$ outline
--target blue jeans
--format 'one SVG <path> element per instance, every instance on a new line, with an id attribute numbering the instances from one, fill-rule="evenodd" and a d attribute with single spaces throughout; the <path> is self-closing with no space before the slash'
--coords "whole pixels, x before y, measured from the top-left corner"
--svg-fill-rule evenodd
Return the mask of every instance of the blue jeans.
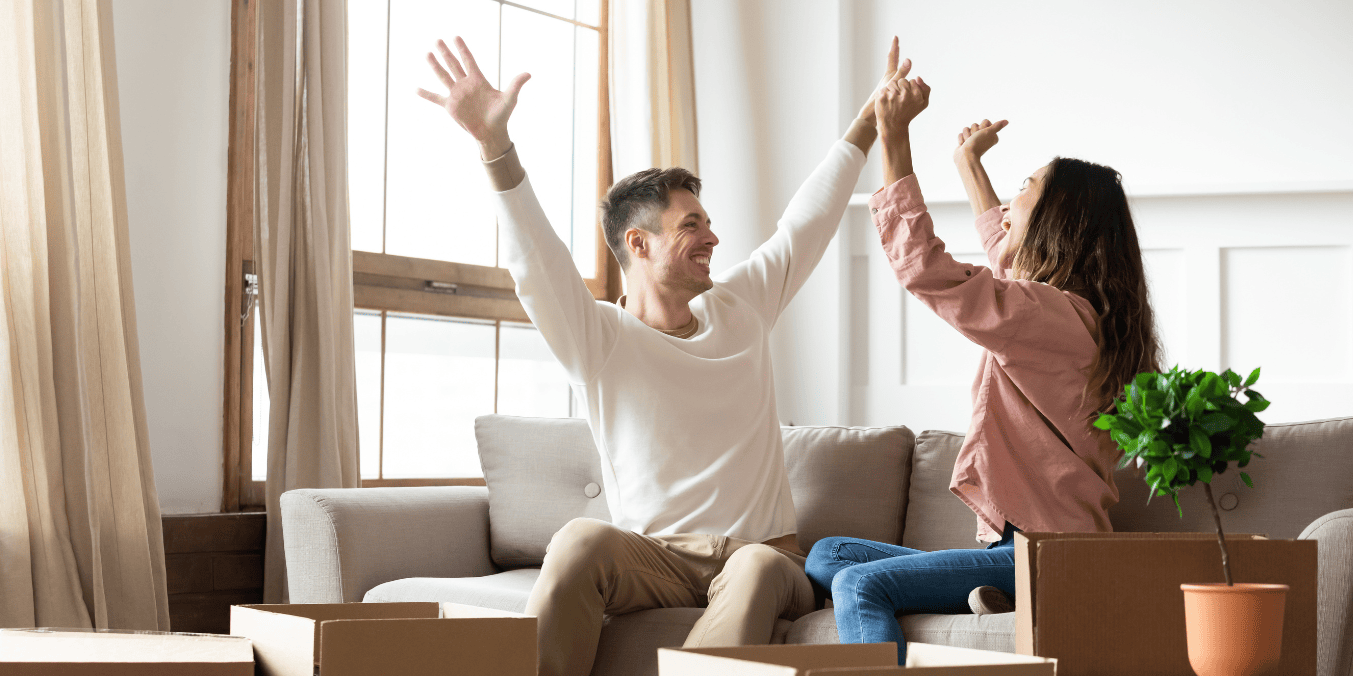
<path id="1" fill-rule="evenodd" d="M 1018 529 L 1007 523 L 1001 541 L 989 545 L 986 549 L 923 551 L 856 538 L 838 537 L 825 538 L 814 545 L 807 559 L 806 572 L 813 583 L 831 592 L 840 643 L 866 643 L 897 642 L 899 664 L 905 664 L 906 642 L 895 614 L 935 613 L 942 614 L 970 613 L 966 600 L 974 588 L 987 585 L 999 588 L 1013 599 L 1015 595 L 1015 576 L 1013 536 Z"/>

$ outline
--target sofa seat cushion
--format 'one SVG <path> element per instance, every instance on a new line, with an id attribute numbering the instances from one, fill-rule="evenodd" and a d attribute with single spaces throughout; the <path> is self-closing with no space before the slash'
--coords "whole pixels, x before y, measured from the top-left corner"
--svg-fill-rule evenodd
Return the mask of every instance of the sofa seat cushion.
<path id="1" fill-rule="evenodd" d="M 1015 612 L 990 615 L 959 614 L 955 615 L 926 614 L 904 615 L 898 618 L 903 634 L 908 641 L 1009 653 L 1015 653 Z M 805 616 L 794 623 L 785 638 L 785 644 L 833 644 L 839 642 L 833 609 L 827 608 Z"/>
<path id="2" fill-rule="evenodd" d="M 447 602 L 520 613 L 525 610 L 530 592 L 541 571 L 537 568 L 524 568 L 481 577 L 449 578 L 407 578 L 384 583 L 369 590 L 363 598 L 363 602 Z"/>

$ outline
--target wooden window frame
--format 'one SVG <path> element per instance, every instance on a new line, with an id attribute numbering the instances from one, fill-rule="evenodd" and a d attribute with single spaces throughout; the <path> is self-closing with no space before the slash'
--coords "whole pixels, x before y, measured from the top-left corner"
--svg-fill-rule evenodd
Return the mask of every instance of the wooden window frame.
<path id="1" fill-rule="evenodd" d="M 222 512 L 263 510 L 266 495 L 265 482 L 252 480 L 253 339 L 257 312 L 251 312 L 244 276 L 253 272 L 255 36 L 258 0 L 232 0 L 228 167 L 227 172 L 227 228 L 224 330 L 223 485 Z M 529 321 L 515 294 L 515 285 L 506 269 L 353 250 L 354 309 L 521 322 Z M 608 83 L 608 2 L 600 0 L 599 49 L 597 200 L 603 199 L 612 179 Z M 593 297 L 614 302 L 621 294 L 621 269 L 607 246 L 599 220 L 596 225 L 596 277 L 584 280 Z M 483 478 L 431 478 L 427 479 L 363 479 L 362 486 L 484 485 Z M 505 0 L 485 0 L 542 14 L 577 25 L 581 24 Z"/>

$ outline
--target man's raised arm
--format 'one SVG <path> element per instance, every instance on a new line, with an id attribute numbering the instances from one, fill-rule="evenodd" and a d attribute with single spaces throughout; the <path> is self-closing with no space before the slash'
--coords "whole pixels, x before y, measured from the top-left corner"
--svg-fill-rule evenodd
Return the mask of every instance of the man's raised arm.
<path id="1" fill-rule="evenodd" d="M 773 324 L 816 267 L 838 229 L 868 152 L 877 136 L 874 100 L 877 93 L 897 78 L 904 78 L 912 66 L 909 59 L 899 64 L 898 40 L 895 36 L 891 44 L 884 76 L 840 141 L 832 146 L 826 159 L 817 167 L 792 198 L 777 226 L 777 231 L 746 260 L 723 273 L 719 281 L 730 291 L 741 296 L 758 307 L 766 321 Z"/>
<path id="2" fill-rule="evenodd" d="M 578 273 L 569 250 L 551 227 L 530 185 L 506 129 L 522 86 L 531 76 L 521 73 L 501 92 L 490 86 L 463 40 L 455 39 L 460 56 L 458 60 L 442 40 L 436 44 L 442 60 L 432 53 L 427 54 L 430 66 L 448 91 L 443 95 L 419 88 L 418 95 L 444 108 L 454 121 L 479 141 L 481 152 L 495 195 L 496 209 L 503 238 L 505 263 L 515 281 L 518 299 L 573 383 L 585 383 L 601 368 L 615 340 L 618 317 L 601 309 Z"/>

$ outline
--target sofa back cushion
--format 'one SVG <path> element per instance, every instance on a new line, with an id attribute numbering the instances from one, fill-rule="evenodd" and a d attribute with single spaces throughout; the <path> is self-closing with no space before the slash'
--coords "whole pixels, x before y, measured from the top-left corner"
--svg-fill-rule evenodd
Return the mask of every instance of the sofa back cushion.
<path id="1" fill-rule="evenodd" d="M 490 554 L 496 564 L 505 568 L 541 565 L 547 544 L 555 532 L 573 518 L 585 517 L 609 521 L 610 517 L 602 486 L 599 456 L 585 420 L 573 418 L 534 418 L 491 415 L 478 417 L 474 424 L 480 459 L 489 493 Z"/>
<path id="2" fill-rule="evenodd" d="M 977 522 L 972 510 L 949 490 L 955 461 L 965 438 L 963 434 L 945 431 L 926 430 L 918 436 L 913 457 L 905 527 L 901 545 L 907 547 L 927 551 L 947 549 L 971 549 L 986 546 L 976 540 Z"/>
<path id="3" fill-rule="evenodd" d="M 1254 489 L 1244 485 L 1235 466 L 1214 477 L 1211 488 L 1218 503 L 1224 529 L 1230 533 L 1259 533 L 1275 539 L 1295 539 L 1310 522 L 1330 512 L 1353 507 L 1353 417 L 1314 421 L 1268 425 L 1254 449 L 1265 457 L 1255 459 L 1243 470 L 1252 478 Z M 1136 468 L 1125 468 L 1114 475 L 1121 499 L 1108 513 L 1116 530 L 1142 532 L 1215 531 L 1214 517 L 1201 484 L 1179 491 L 1182 519 L 1169 497 L 1153 497 L 1148 505 L 1149 488 Z"/>
<path id="4" fill-rule="evenodd" d="M 580 517 L 611 520 L 602 487 L 599 456 L 585 419 L 527 418 L 493 415 L 475 419 L 478 449 L 489 492 L 490 549 L 493 562 L 504 568 L 541 565 L 550 537 L 569 520 Z M 896 543 L 902 534 L 914 436 L 908 428 L 785 427 L 784 432 L 786 467 L 796 505 L 800 546 L 806 550 L 821 537 L 836 535 L 861 537 Z"/>
<path id="5" fill-rule="evenodd" d="M 823 427 L 782 427 L 785 461 L 796 509 L 799 547 L 806 552 L 820 539 L 831 536 L 857 537 L 896 544 L 902 539 L 915 438 L 910 429 L 900 426 L 873 428 Z"/>

